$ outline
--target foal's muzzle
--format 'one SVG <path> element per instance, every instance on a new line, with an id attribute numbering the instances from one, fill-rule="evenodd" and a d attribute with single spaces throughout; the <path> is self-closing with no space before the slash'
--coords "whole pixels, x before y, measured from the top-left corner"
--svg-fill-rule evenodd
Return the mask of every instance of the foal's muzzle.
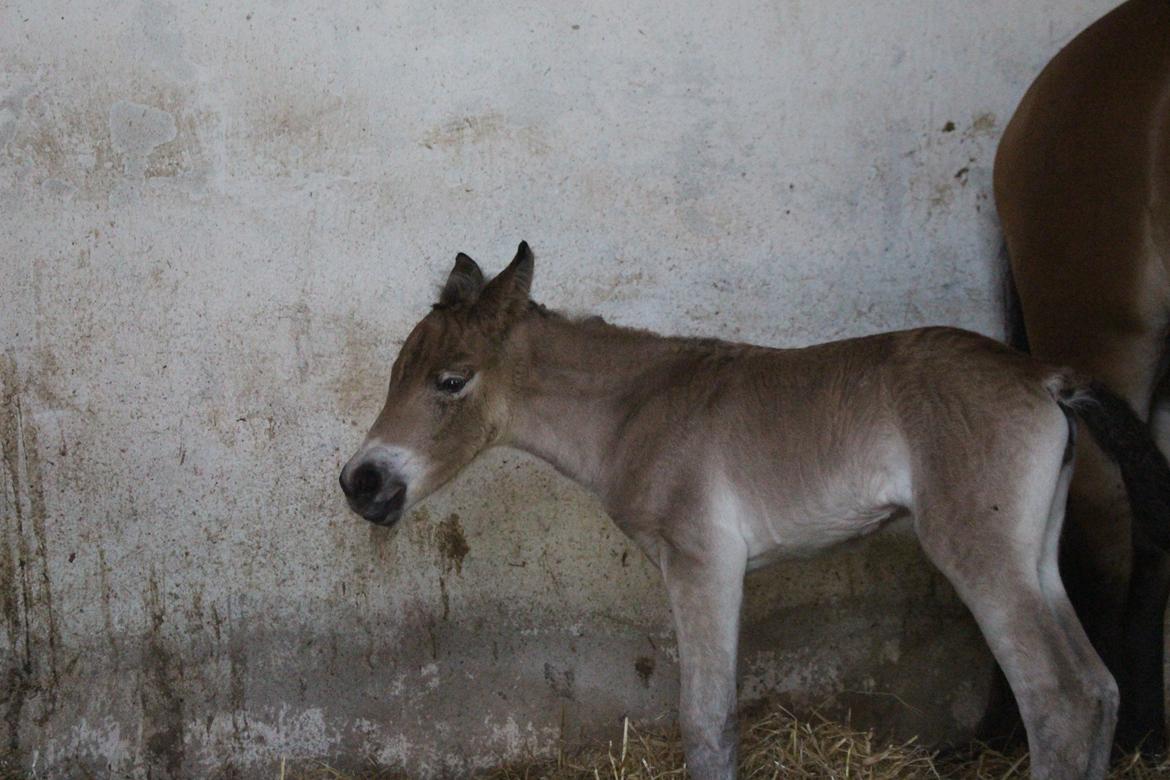
<path id="1" fill-rule="evenodd" d="M 339 481 L 351 509 L 370 522 L 385 526 L 392 525 L 400 519 L 405 503 L 407 487 L 404 481 L 380 463 L 367 461 L 359 464 L 348 464 L 342 469 Z"/>

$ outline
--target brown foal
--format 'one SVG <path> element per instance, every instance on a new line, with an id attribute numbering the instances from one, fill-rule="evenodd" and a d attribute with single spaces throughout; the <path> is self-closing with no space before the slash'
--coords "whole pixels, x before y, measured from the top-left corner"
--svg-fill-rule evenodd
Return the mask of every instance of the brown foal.
<path id="1" fill-rule="evenodd" d="M 1065 370 L 1055 369 L 974 333 L 936 327 L 785 350 L 711 340 L 676 338 L 558 315 L 529 300 L 534 258 L 523 242 L 512 263 L 489 283 L 469 257 L 460 254 L 437 304 L 412 330 L 393 365 L 386 403 L 364 442 L 339 477 L 352 508 L 371 522 L 390 525 L 489 447 L 504 444 L 534 453 L 600 497 L 606 510 L 661 571 L 675 620 L 681 673 L 680 721 L 690 776 L 702 779 L 735 777 L 736 654 L 744 572 L 787 556 L 806 555 L 876 530 L 894 517 L 910 516 L 924 549 L 972 611 L 1021 706 L 1037 778 L 1100 778 L 1106 771 L 1115 720 L 1118 690 L 1078 622 L 1058 573 L 1057 552 L 1072 461 L 1076 415 L 1139 487 L 1153 485 L 1159 497 L 1170 495 L 1170 471 L 1125 403 Z"/>

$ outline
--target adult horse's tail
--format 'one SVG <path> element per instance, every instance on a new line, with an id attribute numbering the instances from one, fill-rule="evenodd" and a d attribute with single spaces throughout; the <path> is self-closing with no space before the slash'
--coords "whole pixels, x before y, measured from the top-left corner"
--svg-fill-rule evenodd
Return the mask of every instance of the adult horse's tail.
<path id="1" fill-rule="evenodd" d="M 1163 551 L 1170 551 L 1170 465 L 1154 441 L 1145 422 L 1139 418 L 1127 401 L 1111 391 L 1101 382 L 1062 375 L 1053 395 L 1062 407 L 1076 414 L 1089 430 L 1101 450 L 1118 465 L 1131 507 L 1136 543 L 1150 542 Z"/>
<path id="2" fill-rule="evenodd" d="M 1127 402 L 1097 381 L 1066 382 L 1054 396 L 1067 413 L 1074 413 L 1083 421 L 1104 453 L 1118 464 L 1131 508 L 1132 563 L 1122 633 L 1118 639 L 1128 651 L 1125 661 L 1110 668 L 1120 688 L 1122 707 L 1115 736 L 1122 748 L 1158 754 L 1165 749 L 1165 708 L 1163 696 L 1164 638 L 1164 613 L 1170 577 L 1167 554 L 1170 549 L 1170 466 L 1154 442 L 1146 425 Z"/>

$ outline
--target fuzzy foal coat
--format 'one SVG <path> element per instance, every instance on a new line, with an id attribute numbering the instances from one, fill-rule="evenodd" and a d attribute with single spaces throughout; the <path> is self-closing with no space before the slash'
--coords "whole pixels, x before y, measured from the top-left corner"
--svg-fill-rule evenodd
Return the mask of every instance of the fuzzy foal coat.
<path id="1" fill-rule="evenodd" d="M 926 552 L 970 607 L 1019 702 L 1032 750 L 1034 777 L 1048 778 L 1102 777 L 1107 766 L 1117 703 L 1117 687 L 1081 629 L 1058 575 L 1057 552 L 1072 461 L 1073 413 L 1079 413 L 1108 452 L 1120 450 L 1118 430 L 1133 434 L 1165 486 L 1170 472 L 1126 406 L 1097 388 L 971 332 L 939 328 L 890 333 L 799 349 L 781 350 L 712 340 L 669 338 L 589 320 L 573 322 L 529 301 L 534 258 L 524 243 L 510 266 L 488 284 L 471 258 L 460 256 L 438 304 L 412 331 L 395 362 L 385 408 L 340 477 L 351 506 L 372 521 L 390 525 L 489 446 L 508 445 L 532 452 L 598 495 L 618 526 L 637 542 L 662 573 L 676 625 L 681 673 L 680 721 L 690 774 L 699 779 L 735 777 L 736 654 L 744 571 L 782 557 L 811 553 L 874 531 L 894 516 L 909 515 Z"/>

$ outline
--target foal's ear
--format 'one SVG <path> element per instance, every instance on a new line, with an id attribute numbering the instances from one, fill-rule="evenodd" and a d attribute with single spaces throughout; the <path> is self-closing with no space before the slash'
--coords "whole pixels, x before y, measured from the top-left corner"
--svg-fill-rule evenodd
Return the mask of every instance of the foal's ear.
<path id="1" fill-rule="evenodd" d="M 440 294 L 439 305 L 448 306 L 475 301 L 483 287 L 484 279 L 483 274 L 477 263 L 467 255 L 461 252 L 456 257 L 454 266 Z"/>
<path id="2" fill-rule="evenodd" d="M 522 241 L 519 245 L 516 255 L 508 267 L 489 282 L 482 292 L 479 304 L 487 314 L 503 316 L 512 316 L 520 314 L 527 307 L 534 271 L 534 256 L 526 241 Z"/>

